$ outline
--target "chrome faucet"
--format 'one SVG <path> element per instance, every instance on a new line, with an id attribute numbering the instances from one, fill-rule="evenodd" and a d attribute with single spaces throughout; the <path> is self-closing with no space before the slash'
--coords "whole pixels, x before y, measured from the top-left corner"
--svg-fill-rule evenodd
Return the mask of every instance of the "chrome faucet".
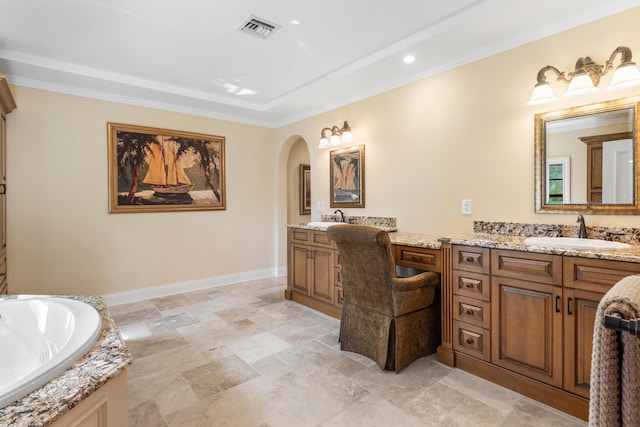
<path id="1" fill-rule="evenodd" d="M 340 214 L 341 221 L 340 222 L 344 223 L 345 221 L 345 219 L 343 211 L 339 209 L 338 208 L 335 212 L 334 210 L 334 215 L 338 213 Z"/>
<path id="2" fill-rule="evenodd" d="M 585 225 L 585 221 L 583 215 L 578 215 L 577 221 L 580 225 L 579 231 L 578 238 L 587 238 L 587 234 Z"/>

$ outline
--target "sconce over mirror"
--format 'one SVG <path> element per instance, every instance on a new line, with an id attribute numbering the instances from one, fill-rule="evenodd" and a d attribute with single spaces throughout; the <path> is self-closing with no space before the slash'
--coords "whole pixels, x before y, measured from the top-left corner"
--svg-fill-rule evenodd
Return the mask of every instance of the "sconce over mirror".
<path id="1" fill-rule="evenodd" d="M 639 151 L 637 137 L 640 124 L 638 108 L 640 97 L 605 102 L 535 115 L 535 150 L 536 212 L 614 214 L 640 214 L 638 169 Z"/>

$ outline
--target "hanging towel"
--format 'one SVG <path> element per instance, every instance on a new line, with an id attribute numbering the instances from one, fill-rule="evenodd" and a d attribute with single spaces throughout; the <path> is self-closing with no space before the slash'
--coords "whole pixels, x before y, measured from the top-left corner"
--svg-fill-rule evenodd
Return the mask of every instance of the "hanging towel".
<path id="1" fill-rule="evenodd" d="M 627 320 L 640 318 L 640 274 L 623 278 L 610 289 L 599 303 L 596 315 L 594 331 L 591 370 L 589 427 L 640 426 L 640 339 L 627 332 L 618 332 L 603 325 L 604 319 L 606 315 L 615 315 Z"/>

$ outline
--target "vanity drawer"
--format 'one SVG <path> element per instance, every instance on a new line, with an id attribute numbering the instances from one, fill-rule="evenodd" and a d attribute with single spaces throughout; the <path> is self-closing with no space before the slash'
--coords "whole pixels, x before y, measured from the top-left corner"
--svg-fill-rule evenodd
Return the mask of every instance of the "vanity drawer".
<path id="1" fill-rule="evenodd" d="M 479 327 L 458 321 L 453 321 L 453 346 L 454 350 L 486 361 L 490 361 L 490 331 Z"/>
<path id="2" fill-rule="evenodd" d="M 335 248 L 335 244 L 327 235 L 326 231 L 321 231 L 311 230 L 311 244 L 315 246 L 320 246 L 330 248 Z"/>
<path id="3" fill-rule="evenodd" d="M 490 312 L 491 307 L 490 303 L 470 298 L 454 295 L 453 298 L 453 320 L 461 321 L 479 326 L 483 328 L 490 328 L 491 317 Z"/>
<path id="4" fill-rule="evenodd" d="M 292 242 L 310 244 L 310 230 L 303 229 L 289 228 L 289 241 Z"/>
<path id="5" fill-rule="evenodd" d="M 475 272 L 485 274 L 490 274 L 490 249 L 468 246 L 454 245 L 452 249 L 452 257 L 453 269 Z"/>
<path id="6" fill-rule="evenodd" d="M 441 272 L 441 251 L 437 249 L 420 248 L 408 246 L 398 245 L 395 251 L 395 260 L 396 264 L 408 267 L 412 267 L 421 270 L 439 272 Z"/>
<path id="7" fill-rule="evenodd" d="M 477 273 L 454 271 L 452 273 L 453 293 L 459 295 L 479 299 L 485 301 L 490 301 L 490 276 Z"/>
<path id="8" fill-rule="evenodd" d="M 507 250 L 498 250 L 494 249 L 491 254 L 491 267 L 492 275 L 503 277 L 532 281 L 545 284 L 558 285 L 562 284 L 562 256 L 556 255 Z"/>
<path id="9" fill-rule="evenodd" d="M 565 256 L 563 269 L 564 275 L 564 287 L 573 288 L 597 292 L 605 293 L 616 283 L 621 279 L 628 276 L 640 274 L 640 263 L 634 263 L 628 262 Z"/>

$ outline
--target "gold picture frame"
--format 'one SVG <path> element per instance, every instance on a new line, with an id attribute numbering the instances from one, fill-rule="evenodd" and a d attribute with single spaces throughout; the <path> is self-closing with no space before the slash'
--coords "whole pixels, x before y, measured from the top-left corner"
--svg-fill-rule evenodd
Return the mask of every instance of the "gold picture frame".
<path id="1" fill-rule="evenodd" d="M 330 208 L 365 208 L 365 145 L 359 145 L 357 146 L 330 151 Z"/>
<path id="2" fill-rule="evenodd" d="M 108 122 L 109 213 L 133 213 L 154 212 L 220 210 L 226 210 L 225 165 L 225 137 L 142 126 Z"/>
<path id="3" fill-rule="evenodd" d="M 299 185 L 300 189 L 299 193 L 300 205 L 300 215 L 311 215 L 311 176 L 310 165 L 306 164 L 299 164 Z"/>

